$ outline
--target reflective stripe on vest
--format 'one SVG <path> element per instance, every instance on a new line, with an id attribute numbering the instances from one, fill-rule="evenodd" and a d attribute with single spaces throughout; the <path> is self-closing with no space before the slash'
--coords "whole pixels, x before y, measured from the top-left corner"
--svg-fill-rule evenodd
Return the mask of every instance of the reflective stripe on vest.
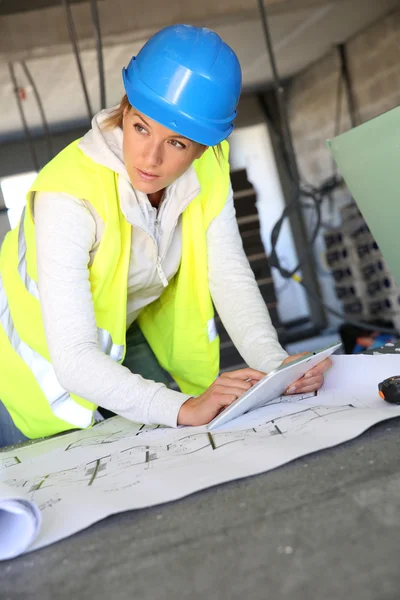
<path id="1" fill-rule="evenodd" d="M 15 328 L 11 315 L 0 274 L 0 322 L 14 350 L 31 370 L 37 381 L 51 408 L 53 413 L 59 418 L 78 428 L 85 428 L 91 426 L 93 415 L 92 411 L 80 405 L 72 399 L 67 391 L 62 387 L 58 381 L 53 367 L 49 361 L 36 352 L 24 342 L 20 338 Z"/>
<path id="2" fill-rule="evenodd" d="M 27 291 L 33 295 L 37 299 L 39 299 L 39 292 L 37 284 L 29 275 L 27 272 L 26 254 L 27 248 L 23 225 L 25 214 L 25 207 L 24 207 L 21 218 L 18 234 L 18 271 Z M 118 362 L 122 360 L 124 355 L 124 345 L 118 345 L 113 343 L 111 334 L 106 330 L 101 328 L 97 328 L 99 344 L 102 351 L 115 361 Z"/>
<path id="3" fill-rule="evenodd" d="M 120 362 L 123 358 L 124 354 L 124 345 L 118 345 L 113 343 L 112 337 L 110 333 L 104 329 L 98 328 L 97 330 L 100 347 L 102 351 L 106 354 L 110 356 L 110 358 L 116 362 Z"/>
<path id="4" fill-rule="evenodd" d="M 15 328 L 10 311 L 2 280 L 0 274 L 0 322 L 14 350 L 31 370 L 48 402 L 54 415 L 59 418 L 78 428 L 86 428 L 91 425 L 93 418 L 93 411 L 77 403 L 60 384 L 57 378 L 52 364 L 46 359 L 21 340 Z M 24 222 L 25 208 L 19 225 L 18 238 L 18 271 L 27 291 L 37 299 L 39 299 L 39 292 L 37 284 L 29 275 L 27 271 L 26 252 L 26 242 L 24 232 Z M 124 352 L 124 346 L 113 343 L 111 335 L 108 331 L 98 328 L 98 337 L 101 350 L 116 362 L 122 360 Z"/>
<path id="5" fill-rule="evenodd" d="M 26 209 L 24 206 L 21 216 L 18 232 L 18 272 L 22 281 L 24 284 L 27 291 L 37 299 L 39 299 L 39 294 L 37 285 L 35 281 L 28 275 L 27 271 L 26 252 L 27 248 L 26 243 L 24 232 L 24 225 L 25 213 Z"/>

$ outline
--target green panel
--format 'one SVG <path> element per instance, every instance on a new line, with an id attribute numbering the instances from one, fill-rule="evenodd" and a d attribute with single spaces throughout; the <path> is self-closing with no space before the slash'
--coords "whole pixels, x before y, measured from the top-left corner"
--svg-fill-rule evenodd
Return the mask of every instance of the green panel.
<path id="1" fill-rule="evenodd" d="M 397 107 L 327 142 L 342 175 L 398 284 L 400 285 L 400 127 L 400 107 Z"/>

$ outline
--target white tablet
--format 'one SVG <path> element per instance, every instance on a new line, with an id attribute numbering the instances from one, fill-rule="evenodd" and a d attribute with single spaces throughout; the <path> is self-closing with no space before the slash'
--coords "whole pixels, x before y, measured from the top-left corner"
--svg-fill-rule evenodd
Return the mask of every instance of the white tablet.
<path id="1" fill-rule="evenodd" d="M 215 417 L 206 427 L 210 430 L 221 425 L 254 409 L 265 405 L 275 400 L 280 396 L 298 379 L 308 371 L 336 351 L 341 345 L 341 343 L 336 343 L 318 351 L 308 354 L 292 362 L 282 366 L 269 373 L 235 401 Z"/>

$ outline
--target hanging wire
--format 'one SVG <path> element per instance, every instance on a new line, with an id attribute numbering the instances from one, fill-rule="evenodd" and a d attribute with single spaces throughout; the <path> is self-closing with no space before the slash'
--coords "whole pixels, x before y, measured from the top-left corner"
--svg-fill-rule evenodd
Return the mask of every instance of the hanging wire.
<path id="1" fill-rule="evenodd" d="M 22 60 L 20 63 L 26 77 L 31 85 L 41 117 L 46 145 L 47 146 L 48 160 L 52 159 L 54 155 L 54 151 L 53 146 L 51 133 L 45 114 L 43 106 L 38 90 L 31 73 L 26 63 Z"/>
<path id="2" fill-rule="evenodd" d="M 12 81 L 13 89 L 21 119 L 23 127 L 25 138 L 29 148 L 32 160 L 33 165 L 36 172 L 40 170 L 39 162 L 31 133 L 28 126 L 26 119 L 24 110 L 21 99 L 19 86 L 18 86 L 13 63 L 10 61 L 8 65 L 10 76 Z"/>
<path id="3" fill-rule="evenodd" d="M 77 36 L 74 23 L 70 5 L 68 0 L 60 0 L 63 6 L 65 11 L 69 36 L 72 44 L 77 66 L 81 82 L 82 89 L 84 96 L 88 115 L 89 125 L 90 125 L 93 114 L 84 75 L 79 51 L 78 42 Z"/>
<path id="4" fill-rule="evenodd" d="M 346 91 L 348 106 L 351 127 L 355 127 L 360 121 L 357 109 L 356 104 L 349 68 L 346 47 L 343 43 L 338 45 L 338 49 L 340 60 L 341 70 L 343 79 L 346 85 Z"/>
<path id="5" fill-rule="evenodd" d="M 284 209 L 281 216 L 274 226 L 271 232 L 271 251 L 269 257 L 270 266 L 276 267 L 284 278 L 291 278 L 308 261 L 313 250 L 313 245 L 318 235 L 321 221 L 321 211 L 320 207 L 323 197 L 320 192 L 311 186 L 301 186 L 300 178 L 289 126 L 284 90 L 279 77 L 265 8 L 262 0 L 258 0 L 258 4 L 265 41 L 272 71 L 283 137 L 283 143 L 288 164 L 290 178 L 292 185 L 291 197 Z M 310 203 L 315 209 L 316 221 L 313 231 L 307 242 L 307 247 L 300 257 L 298 263 L 293 269 L 289 270 L 282 266 L 277 251 L 278 238 L 285 220 L 292 212 L 296 213 L 303 207 L 309 208 Z M 304 204 L 305 199 L 308 203 Z"/>
<path id="6" fill-rule="evenodd" d="M 99 80 L 100 96 L 100 103 L 101 109 L 106 108 L 106 95 L 105 78 L 103 56 L 103 50 L 99 14 L 98 9 L 97 0 L 90 0 L 91 15 L 95 38 L 96 44 L 98 67 Z"/>
<path id="7" fill-rule="evenodd" d="M 343 82 L 343 73 L 341 68 L 339 68 L 338 73 L 338 77 L 336 93 L 335 118 L 334 125 L 334 129 L 333 138 L 340 134 L 341 130 L 341 122 L 342 104 Z M 331 160 L 333 174 L 337 176 L 338 170 L 336 162 L 332 155 Z"/>
<path id="8" fill-rule="evenodd" d="M 284 96 L 285 92 L 280 80 L 277 68 L 274 51 L 273 50 L 268 21 L 264 5 L 263 0 L 258 0 L 258 4 L 261 17 L 261 22 L 268 54 L 273 75 L 273 80 L 277 98 L 285 147 L 290 164 L 291 173 L 292 179 L 297 186 L 300 179 L 294 150 L 288 122 L 286 102 Z"/>
<path id="9" fill-rule="evenodd" d="M 336 98 L 335 121 L 334 133 L 334 137 L 340 134 L 341 128 L 341 119 L 342 101 L 343 81 L 343 77 L 341 69 L 338 74 L 338 80 Z"/>

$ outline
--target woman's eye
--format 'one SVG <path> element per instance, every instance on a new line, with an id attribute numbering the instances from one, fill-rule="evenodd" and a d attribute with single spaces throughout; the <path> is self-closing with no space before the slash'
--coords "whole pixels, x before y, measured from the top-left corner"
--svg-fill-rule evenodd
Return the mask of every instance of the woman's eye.
<path id="1" fill-rule="evenodd" d="M 181 149 L 187 148 L 186 147 L 183 143 L 179 142 L 176 140 L 171 140 L 171 144 L 175 147 Z"/>
<path id="2" fill-rule="evenodd" d="M 139 133 L 147 133 L 146 129 L 139 124 L 135 124 L 134 126 L 135 130 Z"/>

